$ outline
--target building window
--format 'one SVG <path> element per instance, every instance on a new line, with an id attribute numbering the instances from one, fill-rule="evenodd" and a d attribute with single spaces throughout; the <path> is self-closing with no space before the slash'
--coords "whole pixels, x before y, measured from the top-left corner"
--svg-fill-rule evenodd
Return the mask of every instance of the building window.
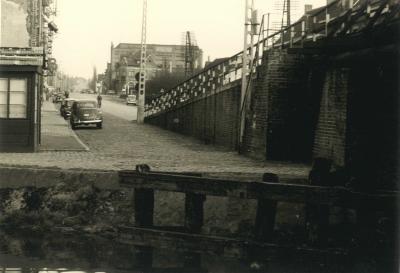
<path id="1" fill-rule="evenodd" d="M 27 79 L 21 78 L 0 78 L 0 118 L 18 119 L 27 117 Z"/>

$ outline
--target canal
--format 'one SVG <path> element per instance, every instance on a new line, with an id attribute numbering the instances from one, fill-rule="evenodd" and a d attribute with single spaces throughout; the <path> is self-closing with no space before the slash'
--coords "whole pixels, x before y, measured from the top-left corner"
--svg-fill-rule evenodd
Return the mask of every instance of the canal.
<path id="1" fill-rule="evenodd" d="M 244 253 L 239 249 L 228 256 L 223 255 L 218 251 L 212 252 L 199 249 L 191 252 L 179 252 L 179 247 L 175 249 L 166 248 L 162 238 L 160 238 L 158 247 L 149 247 L 143 244 L 137 245 L 110 238 L 103 238 L 96 236 L 61 233 L 19 233 L 9 232 L 0 232 L 0 266 L 3 273 L 25 273 L 29 272 L 52 273 L 92 273 L 96 272 L 119 273 L 128 272 L 193 273 L 197 272 L 222 273 L 245 273 L 256 272 L 289 273 L 294 272 L 299 273 L 328 272 L 377 273 L 394 272 L 395 266 L 391 261 L 393 257 L 380 257 L 376 254 L 358 252 L 354 253 L 329 251 L 293 251 L 274 249 L 265 250 L 248 249 Z"/>

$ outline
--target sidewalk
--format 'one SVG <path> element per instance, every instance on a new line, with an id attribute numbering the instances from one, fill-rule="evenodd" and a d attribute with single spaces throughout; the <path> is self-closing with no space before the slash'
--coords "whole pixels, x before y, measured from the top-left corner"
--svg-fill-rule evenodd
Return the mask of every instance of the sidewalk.
<path id="1" fill-rule="evenodd" d="M 42 107 L 42 131 L 40 151 L 87 151 L 88 147 L 79 140 L 75 133 L 70 127 L 67 121 L 60 115 L 58 110 L 53 103 L 48 101 L 44 101 Z"/>

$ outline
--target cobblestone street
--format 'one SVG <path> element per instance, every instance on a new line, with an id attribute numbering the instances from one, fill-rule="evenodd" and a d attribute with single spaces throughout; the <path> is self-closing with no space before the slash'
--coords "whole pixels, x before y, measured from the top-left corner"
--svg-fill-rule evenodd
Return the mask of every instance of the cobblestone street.
<path id="1" fill-rule="evenodd" d="M 89 127 L 78 128 L 75 132 L 81 141 L 89 147 L 90 151 L 42 151 L 38 153 L 0 153 L 0 165 L 6 165 L 56 167 L 66 169 L 72 169 L 76 168 L 110 170 L 133 169 L 136 164 L 148 164 L 155 170 L 217 172 L 230 172 L 253 173 L 273 172 L 279 174 L 292 174 L 306 176 L 308 171 L 308 166 L 303 165 L 272 162 L 259 162 L 239 155 L 235 152 L 214 146 L 206 145 L 195 139 L 147 125 L 140 125 L 136 123 L 110 114 L 104 110 L 104 126 L 101 130 Z M 55 110 L 49 114 L 43 114 L 43 140 L 50 134 L 54 135 L 71 134 L 67 122 L 61 119 Z M 46 123 L 53 122 L 58 118 L 57 129 L 46 129 Z M 111 104 L 118 102 L 106 101 L 103 104 Z M 50 107 L 54 107 L 51 103 Z"/>

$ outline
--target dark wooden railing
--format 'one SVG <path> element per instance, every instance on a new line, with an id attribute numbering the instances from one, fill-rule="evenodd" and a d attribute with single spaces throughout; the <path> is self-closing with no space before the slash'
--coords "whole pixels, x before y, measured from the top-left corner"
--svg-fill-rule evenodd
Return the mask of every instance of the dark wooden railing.
<path id="1" fill-rule="evenodd" d="M 185 202 L 185 218 L 183 231 L 192 234 L 201 234 L 204 214 L 204 202 L 208 196 L 228 197 L 249 200 L 257 200 L 258 204 L 257 208 L 253 234 L 256 239 L 262 242 L 268 242 L 273 234 L 277 209 L 277 202 L 304 203 L 307 226 L 313 228 L 315 238 L 309 240 L 324 242 L 328 236 L 327 231 L 329 224 L 330 207 L 339 207 L 353 209 L 359 213 L 359 220 L 363 220 L 361 216 L 367 213 L 371 216 L 377 211 L 394 211 L 400 196 L 399 192 L 378 191 L 372 192 L 363 192 L 355 191 L 345 187 L 309 185 L 315 183 L 320 183 L 324 181 L 315 182 L 311 177 L 308 185 L 290 183 L 299 181 L 299 177 L 286 178 L 284 183 L 280 183 L 278 175 L 270 173 L 263 174 L 263 182 L 246 182 L 233 180 L 203 177 L 199 174 L 181 173 L 164 173 L 129 171 L 119 171 L 120 186 L 134 189 L 135 228 L 156 229 L 153 225 L 154 203 L 154 191 L 164 191 L 184 193 L 186 195 Z"/>

